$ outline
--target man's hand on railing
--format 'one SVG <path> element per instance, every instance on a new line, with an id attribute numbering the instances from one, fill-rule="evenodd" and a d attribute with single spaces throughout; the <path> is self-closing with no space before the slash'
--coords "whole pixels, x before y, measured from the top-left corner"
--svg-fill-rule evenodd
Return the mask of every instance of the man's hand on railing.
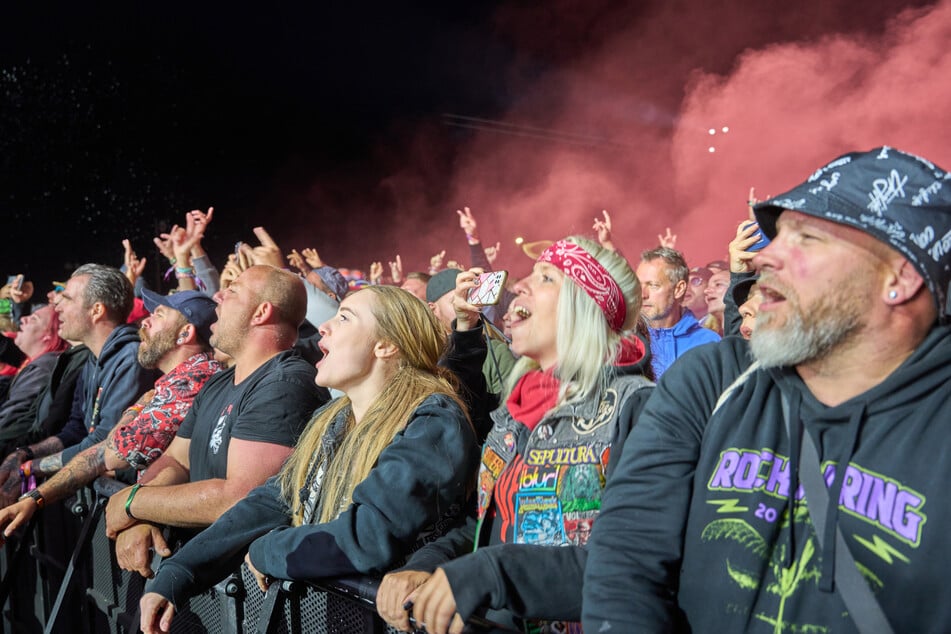
<path id="1" fill-rule="evenodd" d="M 0 530 L 2 530 L 2 537 L 0 537 L 0 547 L 4 544 L 6 539 L 10 537 L 19 527 L 29 522 L 38 508 L 36 501 L 30 498 L 26 498 L 15 503 L 0 510 Z"/>
<path id="2" fill-rule="evenodd" d="M 160 527 L 144 522 L 135 525 L 119 533 L 116 539 L 116 556 L 118 564 L 122 569 L 138 573 L 144 577 L 151 578 L 155 575 L 151 568 L 152 550 L 164 557 L 169 557 L 172 553 L 165 540 Z"/>

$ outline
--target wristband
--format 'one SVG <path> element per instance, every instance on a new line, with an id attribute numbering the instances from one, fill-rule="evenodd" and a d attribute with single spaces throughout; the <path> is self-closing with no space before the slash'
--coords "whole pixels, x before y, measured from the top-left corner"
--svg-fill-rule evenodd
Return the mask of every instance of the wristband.
<path id="1" fill-rule="evenodd" d="M 193 267 L 187 266 L 189 267 L 177 267 L 176 265 L 175 270 L 176 274 L 192 274 L 194 271 Z"/>
<path id="2" fill-rule="evenodd" d="M 43 508 L 46 502 L 45 499 L 38 489 L 32 489 L 32 490 L 22 495 L 19 500 L 27 499 L 28 498 L 33 500 L 36 504 L 38 508 Z"/>
<path id="3" fill-rule="evenodd" d="M 131 504 L 137 492 L 143 485 L 137 483 L 133 486 L 127 499 L 125 505 L 125 511 L 128 517 L 129 518 L 135 521 L 138 521 L 138 519 L 134 517 L 131 511 Z"/>

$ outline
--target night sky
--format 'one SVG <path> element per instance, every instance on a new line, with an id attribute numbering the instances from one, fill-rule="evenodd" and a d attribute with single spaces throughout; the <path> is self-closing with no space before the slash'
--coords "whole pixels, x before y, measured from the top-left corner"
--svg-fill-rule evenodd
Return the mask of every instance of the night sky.
<path id="1" fill-rule="evenodd" d="M 264 223 L 277 237 L 293 235 L 292 211 L 267 206 L 276 191 L 300 187 L 322 175 L 350 174 L 347 181 L 370 189 L 381 176 L 373 155 L 381 139 L 463 105 L 465 111 L 494 116 L 503 110 L 508 96 L 492 69 L 505 66 L 511 54 L 489 37 L 486 17 L 492 6 L 467 3 L 449 10 L 436 3 L 426 8 L 312 2 L 309 8 L 253 10 L 230 7 L 213 10 L 196 3 L 174 9 L 164 4 L 126 3 L 120 8 L 90 10 L 70 4 L 40 16 L 35 12 L 4 17 L 0 47 L 0 207 L 5 223 L 4 273 L 27 268 L 39 280 L 50 280 L 83 261 L 121 258 L 121 238 L 130 237 L 140 254 L 154 254 L 151 238 L 193 208 L 217 207 L 207 246 L 221 258 L 236 239 L 250 240 L 250 226 Z M 312 247 L 339 247 L 332 236 L 314 235 Z"/>
<path id="2" fill-rule="evenodd" d="M 125 3 L 91 9 L 68 4 L 51 11 L 12 4 L 0 21 L 0 215 L 4 224 L 3 274 L 26 271 L 42 290 L 84 261 L 121 264 L 121 239 L 127 237 L 149 261 L 148 280 L 160 288 L 158 255 L 150 240 L 193 208 L 216 207 L 206 246 L 220 264 L 236 240 L 253 241 L 252 226 L 263 224 L 285 249 L 316 247 L 330 264 L 367 269 L 371 260 L 386 260 L 401 252 L 409 270 L 424 268 L 429 255 L 450 241 L 450 257 L 465 257 L 453 209 L 472 204 L 487 242 L 504 241 L 502 263 L 517 269 L 526 265 L 510 238 L 557 238 L 571 231 L 590 232 L 591 218 L 603 208 L 613 209 L 629 252 L 649 247 L 660 228 L 672 223 L 698 256 L 720 254 L 726 243 L 705 244 L 703 228 L 677 225 L 701 204 L 683 183 L 698 170 L 681 162 L 685 131 L 695 133 L 706 162 L 708 122 L 688 118 L 691 91 L 706 87 L 697 73 L 726 80 L 755 52 L 783 43 L 820 46 L 839 33 L 875 50 L 902 7 L 931 8 L 949 3 L 814 0 L 790 9 L 780 2 L 578 2 L 561 0 L 535 3 L 310 3 L 290 8 Z M 729 199 L 741 201 L 759 162 L 738 149 Z M 775 185 L 764 172 L 759 181 L 778 187 L 795 183 L 831 151 L 824 146 L 797 163 L 796 178 Z M 843 134 L 841 151 L 871 147 L 875 140 Z M 736 116 L 734 138 L 741 139 L 742 119 Z M 755 107 L 756 99 L 744 94 L 745 107 Z M 719 232 L 728 240 L 735 224 Z M 729 159 L 725 145 L 716 160 Z"/>

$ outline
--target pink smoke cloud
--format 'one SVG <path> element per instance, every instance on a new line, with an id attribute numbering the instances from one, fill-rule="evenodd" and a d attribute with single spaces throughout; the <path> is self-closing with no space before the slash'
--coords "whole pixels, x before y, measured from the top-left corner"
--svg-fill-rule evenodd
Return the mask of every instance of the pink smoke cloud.
<path id="1" fill-rule="evenodd" d="M 447 257 L 468 263 L 467 248 L 454 211 L 466 204 L 474 210 L 485 244 L 503 243 L 497 268 L 508 268 L 516 278 L 532 266 L 513 241 L 517 235 L 527 240 L 556 239 L 575 232 L 594 236 L 590 225 L 603 208 L 612 212 L 616 243 L 632 262 L 670 225 L 691 266 L 723 258 L 737 223 L 745 217 L 748 187 L 755 186 L 759 195 L 775 194 L 801 181 L 818 166 L 840 153 L 887 144 L 920 154 L 948 168 L 951 130 L 943 117 L 951 108 L 951 52 L 951 0 L 903 11 L 891 1 L 808 2 L 784 12 L 765 2 L 741 0 L 729 5 L 684 1 L 631 8 L 626 3 L 562 0 L 539 7 L 505 7 L 497 15 L 498 34 L 519 51 L 513 67 L 502 69 L 517 96 L 509 110 L 495 122 L 465 111 L 443 119 L 451 126 L 404 122 L 377 156 L 388 174 L 356 202 L 338 195 L 345 187 L 323 188 L 313 207 L 352 210 L 356 204 L 373 206 L 374 223 L 354 222 L 337 233 L 338 261 L 366 268 L 371 258 L 385 261 L 400 252 L 408 270 L 424 268 L 431 254 L 446 248 Z M 461 142 L 451 137 L 460 125 L 475 130 Z"/>
<path id="2" fill-rule="evenodd" d="M 697 75 L 690 85 L 672 147 L 679 201 L 689 212 L 685 220 L 688 227 L 707 224 L 713 229 L 708 236 L 686 234 L 688 253 L 720 253 L 710 249 L 709 240 L 719 246 L 732 237 L 737 223 L 743 219 L 748 186 L 756 186 L 759 197 L 777 194 L 803 181 L 814 169 L 844 152 L 888 145 L 922 155 L 943 166 L 951 165 L 951 133 L 946 114 L 951 108 L 951 84 L 942 79 L 951 76 L 951 2 L 945 1 L 931 8 L 908 10 L 891 20 L 883 34 L 877 37 L 829 36 L 812 43 L 791 42 L 744 52 L 729 77 L 706 74 Z M 729 133 L 710 136 L 707 129 L 729 125 Z"/>

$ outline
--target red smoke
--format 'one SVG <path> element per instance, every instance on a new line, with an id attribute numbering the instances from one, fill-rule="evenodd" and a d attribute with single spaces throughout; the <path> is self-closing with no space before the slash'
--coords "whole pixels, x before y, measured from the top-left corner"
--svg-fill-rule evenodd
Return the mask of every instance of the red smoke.
<path id="1" fill-rule="evenodd" d="M 844 152 L 886 144 L 919 154 L 951 169 L 951 127 L 944 122 L 951 109 L 951 0 L 903 11 L 893 2 L 804 2 L 791 8 L 759 0 L 739 0 L 726 9 L 718 3 L 684 2 L 641 3 L 637 9 L 607 1 L 566 1 L 503 9 L 497 16 L 498 35 L 519 51 L 517 62 L 505 72 L 517 100 L 499 124 L 454 117 L 444 119 L 449 124 L 396 130 L 376 159 L 390 167 L 373 195 L 323 187 L 310 191 L 315 207 L 349 209 L 348 224 L 338 230 L 335 245 L 324 247 L 333 263 L 365 269 L 373 258 L 385 261 L 400 252 L 407 270 L 424 269 L 430 255 L 446 247 L 449 257 L 468 264 L 467 248 L 454 211 L 466 204 L 474 210 L 484 242 L 504 244 L 498 267 L 522 276 L 531 265 L 512 240 L 519 235 L 530 241 L 581 233 L 594 236 L 590 225 L 603 208 L 613 213 L 616 243 L 632 261 L 669 225 L 679 237 L 677 245 L 693 265 L 725 257 L 727 244 L 747 212 L 746 195 L 752 184 L 760 195 L 775 194 L 804 180 L 817 166 Z M 450 138 L 462 126 L 479 129 L 461 143 Z M 373 224 L 363 221 L 355 201 L 373 208 Z M 452 114 L 491 119 L 483 113 L 461 112 Z"/>
<path id="2" fill-rule="evenodd" d="M 883 36 L 864 38 L 829 36 L 811 44 L 787 43 L 744 52 L 728 79 L 707 74 L 696 76 L 690 85 L 672 147 L 680 203 L 689 211 L 685 226 L 701 226 L 708 218 L 721 218 L 711 236 L 728 242 L 744 212 L 747 187 L 754 184 L 761 195 L 777 194 L 801 182 L 820 165 L 847 151 L 889 145 L 921 155 L 947 168 L 951 165 L 951 128 L 946 121 L 951 104 L 951 50 L 951 2 L 946 1 L 927 9 L 909 10 L 894 18 Z M 696 231 L 686 234 L 686 252 L 718 253 L 707 249 L 706 237 Z M 729 125 L 730 133 L 709 136 L 705 128 Z M 715 154 L 708 154 L 706 146 L 716 147 Z"/>

